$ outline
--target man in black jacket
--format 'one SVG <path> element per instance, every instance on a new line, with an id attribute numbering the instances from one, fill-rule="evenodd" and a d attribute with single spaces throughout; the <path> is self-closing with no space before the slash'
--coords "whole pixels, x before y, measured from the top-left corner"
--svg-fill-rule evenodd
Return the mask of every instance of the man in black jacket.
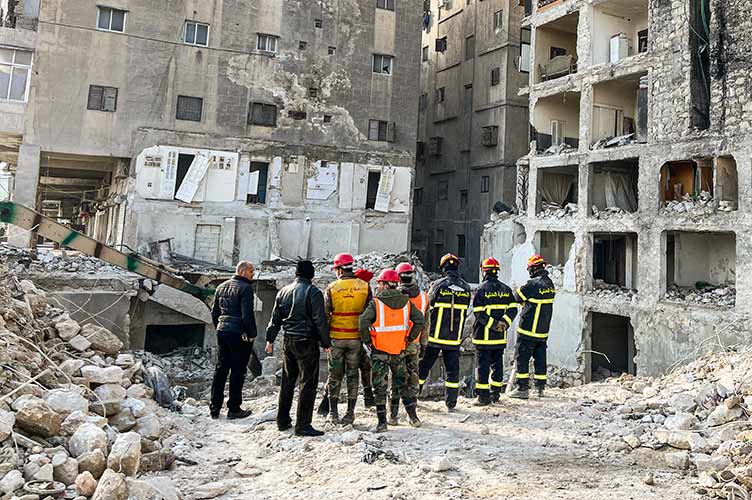
<path id="1" fill-rule="evenodd" d="M 279 430 L 283 431 L 292 427 L 290 414 L 296 383 L 300 375 L 300 388 L 295 429 L 295 434 L 299 436 L 319 436 L 325 434 L 313 428 L 311 424 L 319 375 L 319 344 L 327 353 L 331 348 L 328 319 L 325 310 L 323 293 L 311 283 L 315 273 L 313 264 L 309 261 L 299 261 L 296 267 L 296 280 L 278 292 L 266 336 L 266 352 L 272 354 L 274 342 L 281 329 L 284 333 L 284 364 L 278 405 L 277 424 Z"/>
<path id="2" fill-rule="evenodd" d="M 245 261 L 237 263 L 235 276 L 217 287 L 212 312 L 212 320 L 217 332 L 219 355 L 211 390 L 210 414 L 213 419 L 218 418 L 223 405 L 225 385 L 229 374 L 228 419 L 241 419 L 252 415 L 250 411 L 241 409 L 243 387 L 248 364 L 252 353 L 254 340 L 257 335 L 257 331 L 254 314 L 254 295 L 252 281 L 254 274 L 254 267 L 252 263 Z"/>

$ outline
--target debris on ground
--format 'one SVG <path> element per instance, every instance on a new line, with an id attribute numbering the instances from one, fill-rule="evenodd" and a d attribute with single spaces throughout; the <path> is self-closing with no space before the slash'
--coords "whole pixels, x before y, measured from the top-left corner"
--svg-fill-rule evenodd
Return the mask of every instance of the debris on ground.
<path id="1" fill-rule="evenodd" d="M 665 202 L 661 210 L 662 214 L 685 214 L 694 217 L 711 215 L 715 213 L 715 208 L 712 194 L 703 190 L 700 194 L 695 196 L 687 194 L 684 195 L 681 200 L 673 200 Z M 729 205 L 726 203 L 724 211 L 728 211 Z"/>
<path id="2" fill-rule="evenodd" d="M 604 220 L 631 215 L 630 213 L 623 209 L 618 207 L 607 207 L 604 209 L 599 209 L 595 204 L 591 208 L 593 217 L 600 220 Z"/>
<path id="3" fill-rule="evenodd" d="M 622 300 L 631 301 L 637 294 L 637 290 L 626 287 L 622 287 L 615 284 L 610 284 L 600 279 L 595 279 L 593 283 L 593 289 L 588 292 L 588 295 L 605 300 Z"/>
<path id="4" fill-rule="evenodd" d="M 542 209 L 538 216 L 541 218 L 552 218 L 559 219 L 567 217 L 575 217 L 578 212 L 578 206 L 574 203 L 568 203 L 563 207 L 553 203 L 543 202 Z"/>
<path id="5" fill-rule="evenodd" d="M 667 292 L 666 299 L 670 301 L 725 308 L 730 308 L 735 306 L 736 298 L 736 289 L 732 286 L 718 286 L 703 282 L 699 282 L 693 287 L 680 287 L 674 284 L 669 285 Z"/>

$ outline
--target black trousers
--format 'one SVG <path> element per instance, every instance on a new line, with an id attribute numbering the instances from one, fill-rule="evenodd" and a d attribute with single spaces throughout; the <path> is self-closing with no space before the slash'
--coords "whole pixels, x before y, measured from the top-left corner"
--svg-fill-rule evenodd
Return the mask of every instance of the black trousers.
<path id="1" fill-rule="evenodd" d="M 501 393 L 502 388 L 504 387 L 503 370 L 503 365 L 504 347 L 497 349 L 492 349 L 476 350 L 477 363 L 476 372 L 476 391 L 480 399 L 484 400 L 489 398 L 489 394 L 495 397 Z"/>
<path id="2" fill-rule="evenodd" d="M 223 406 L 225 386 L 229 375 L 229 397 L 227 403 L 228 411 L 235 412 L 240 411 L 242 402 L 242 392 L 248 365 L 253 348 L 253 342 L 244 341 L 240 334 L 218 333 L 219 354 L 212 384 L 210 410 L 211 414 L 219 414 Z"/>
<path id="3" fill-rule="evenodd" d="M 429 344 L 426 349 L 425 354 L 419 365 L 419 381 L 421 388 L 425 383 L 430 371 L 441 353 L 446 374 L 445 386 L 446 388 L 446 404 L 448 408 L 453 408 L 456 406 L 459 390 L 460 353 L 459 349 L 445 349 Z"/>
<path id="4" fill-rule="evenodd" d="M 531 358 L 533 358 L 534 364 L 534 377 L 536 387 L 545 387 L 547 378 L 547 343 L 528 339 L 520 335 L 517 343 L 516 360 L 517 373 L 516 378 L 517 385 L 521 389 L 528 389 L 530 377 L 529 370 L 529 363 Z"/>
<path id="5" fill-rule="evenodd" d="M 284 363 L 278 403 L 277 424 L 281 427 L 288 427 L 291 422 L 290 411 L 292 406 L 295 389 L 299 379 L 299 395 L 296 419 L 296 430 L 302 430 L 311 425 L 319 374 L 319 345 L 316 340 L 291 336 L 284 336 Z"/>

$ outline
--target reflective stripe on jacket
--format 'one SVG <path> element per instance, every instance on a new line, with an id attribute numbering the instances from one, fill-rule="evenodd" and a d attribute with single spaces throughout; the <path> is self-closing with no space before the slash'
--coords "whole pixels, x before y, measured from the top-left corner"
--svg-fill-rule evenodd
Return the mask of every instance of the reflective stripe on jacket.
<path id="1" fill-rule="evenodd" d="M 462 334 L 471 300 L 471 288 L 460 276 L 457 271 L 448 271 L 447 276 L 433 283 L 429 296 L 431 321 L 431 329 L 429 333 L 428 342 L 438 347 L 452 349 L 458 349 L 462 341 Z"/>
<path id="2" fill-rule="evenodd" d="M 425 316 L 427 315 L 429 302 L 428 297 L 428 293 L 421 291 L 416 297 L 411 297 L 409 300 L 415 307 L 419 309 L 421 313 Z M 420 335 L 411 343 L 416 344 L 420 344 Z"/>
<path id="3" fill-rule="evenodd" d="M 515 300 L 522 305 L 521 318 L 517 329 L 518 333 L 530 339 L 545 342 L 549 335 L 553 311 L 553 306 L 556 293 L 554 285 L 547 271 L 542 270 L 530 279 L 526 284 L 519 288 L 515 294 Z"/>
<path id="4" fill-rule="evenodd" d="M 487 277 L 476 292 L 473 303 L 473 311 L 475 317 L 473 343 L 480 348 L 498 348 L 507 344 L 507 336 L 506 331 L 499 331 L 494 327 L 503 322 L 509 328 L 517 314 L 518 305 L 515 301 L 513 292 L 511 288 L 494 277 Z"/>
<path id="5" fill-rule="evenodd" d="M 358 320 L 366 305 L 370 290 L 368 284 L 361 280 L 353 277 L 338 280 L 329 285 L 328 291 L 331 303 L 330 335 L 332 339 L 345 340 L 360 340 L 358 324 Z"/>
<path id="6" fill-rule="evenodd" d="M 377 298 L 373 298 L 376 312 L 376 318 L 371 327 L 371 338 L 374 349 L 392 355 L 398 355 L 405 350 L 407 343 L 407 338 L 413 325 L 410 319 L 410 302 L 400 309 L 392 309 Z"/>

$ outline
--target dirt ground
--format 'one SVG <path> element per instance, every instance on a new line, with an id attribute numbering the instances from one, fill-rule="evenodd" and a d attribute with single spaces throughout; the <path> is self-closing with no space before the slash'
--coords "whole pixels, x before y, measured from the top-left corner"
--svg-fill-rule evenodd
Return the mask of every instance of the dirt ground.
<path id="1" fill-rule="evenodd" d="M 377 417 L 359 401 L 355 427 L 334 427 L 315 415 L 314 425 L 328 432 L 321 438 L 296 438 L 291 431 L 280 433 L 272 420 L 277 402 L 272 394 L 246 402 L 255 415 L 242 421 L 210 420 L 207 413 L 193 417 L 175 416 L 174 423 L 180 430 L 175 444 L 178 456 L 196 461 L 198 466 L 181 465 L 165 474 L 175 481 L 186 498 L 192 498 L 195 488 L 208 482 L 222 482 L 229 490 L 217 499 L 350 499 L 359 497 L 379 499 L 553 499 L 601 500 L 608 499 L 659 500 L 700 498 L 682 473 L 667 470 L 660 453 L 647 449 L 610 451 L 608 444 L 619 433 L 608 415 L 580 399 L 588 392 L 589 386 L 566 390 L 549 390 L 546 398 L 521 401 L 506 399 L 492 407 L 474 408 L 470 399 L 460 398 L 457 413 L 448 413 L 441 402 L 420 402 L 419 413 L 425 424 L 417 430 L 408 426 L 402 409 L 400 425 L 383 434 L 370 433 Z M 593 386 L 594 394 L 603 389 Z"/>

